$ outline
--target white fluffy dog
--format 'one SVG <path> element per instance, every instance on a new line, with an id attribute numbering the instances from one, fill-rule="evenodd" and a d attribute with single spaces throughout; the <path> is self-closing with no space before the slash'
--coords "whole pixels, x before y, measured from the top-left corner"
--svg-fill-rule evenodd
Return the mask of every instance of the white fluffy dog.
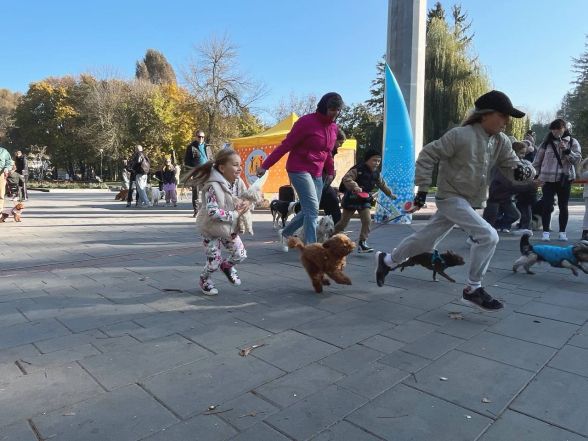
<path id="1" fill-rule="evenodd" d="M 158 187 L 154 186 L 156 187 L 150 186 L 150 196 L 151 202 L 153 206 L 157 206 L 159 205 L 159 201 L 161 198 L 161 193 Z"/>
<path id="2" fill-rule="evenodd" d="M 238 198 L 242 200 L 251 202 L 251 206 L 249 210 L 248 210 L 239 217 L 237 225 L 238 231 L 240 235 L 246 232 L 252 235 L 254 235 L 252 223 L 252 214 L 251 212 L 254 208 L 256 203 L 260 203 L 262 200 L 262 194 L 257 187 L 251 187 L 243 192 Z"/>
<path id="3" fill-rule="evenodd" d="M 324 216 L 319 216 L 318 223 L 316 231 L 317 241 L 319 243 L 323 243 L 333 235 L 334 231 L 334 222 L 331 215 L 326 215 Z M 304 242 L 304 233 L 303 228 L 299 228 L 295 234 L 297 236 Z"/>

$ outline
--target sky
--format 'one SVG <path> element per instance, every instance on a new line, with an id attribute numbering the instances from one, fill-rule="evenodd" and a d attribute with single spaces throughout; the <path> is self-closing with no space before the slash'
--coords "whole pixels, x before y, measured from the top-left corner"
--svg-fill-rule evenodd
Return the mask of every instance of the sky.
<path id="1" fill-rule="evenodd" d="M 227 36 L 238 48 L 240 70 L 266 85 L 268 93 L 258 104 L 258 111 L 271 121 L 271 109 L 281 100 L 290 96 L 321 95 L 329 91 L 339 91 L 348 105 L 369 99 L 370 84 L 376 75 L 376 64 L 386 51 L 388 2 L 383 0 L 298 0 L 290 2 L 271 0 L 228 0 L 222 1 L 170 0 L 166 2 L 150 0 L 53 1 L 7 0 L 2 3 L 0 87 L 25 93 L 30 83 L 51 76 L 77 75 L 85 72 L 104 73 L 130 79 L 134 76 L 136 61 L 142 58 L 148 48 L 159 50 L 166 56 L 181 81 L 182 72 L 196 55 L 196 47 L 213 36 Z M 535 118 L 557 110 L 565 93 L 573 87 L 572 57 L 578 57 L 587 49 L 586 0 L 561 0 L 557 2 L 530 0 L 462 0 L 461 4 L 472 22 L 474 52 L 489 74 L 493 87 L 508 94 L 515 105 L 527 110 Z M 441 1 L 448 12 L 455 1 Z M 428 0 L 427 8 L 436 2 Z"/>

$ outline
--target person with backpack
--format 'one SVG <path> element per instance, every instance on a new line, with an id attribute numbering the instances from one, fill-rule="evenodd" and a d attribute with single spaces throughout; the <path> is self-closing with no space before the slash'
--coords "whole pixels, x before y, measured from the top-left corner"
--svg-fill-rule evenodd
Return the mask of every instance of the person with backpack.
<path id="1" fill-rule="evenodd" d="M 379 151 L 373 149 L 369 149 L 365 152 L 363 162 L 352 167 L 343 177 L 339 189 L 344 195 L 342 203 L 343 211 L 340 221 L 335 225 L 334 234 L 340 233 L 344 231 L 355 211 L 358 211 L 361 221 L 361 230 L 359 236 L 358 252 L 362 253 L 369 253 L 375 251 L 367 244 L 371 223 L 371 209 L 373 198 L 372 193 L 378 189 L 382 190 L 389 198 L 396 199 L 396 197 L 383 179 L 378 169 L 380 165 L 382 157 Z"/>
<path id="2" fill-rule="evenodd" d="M 573 138 L 567 128 L 567 122 L 559 117 L 549 124 L 549 132 L 538 149 L 533 164 L 538 173 L 538 178 L 542 185 L 542 190 L 544 205 L 542 216 L 543 235 L 541 240 L 550 241 L 550 232 L 551 212 L 549 208 L 553 206 L 555 194 L 557 196 L 559 211 L 559 233 L 558 240 L 567 241 L 566 229 L 568 221 L 568 205 L 571 189 L 571 182 L 576 178 L 574 166 L 582 160 L 580 143 Z"/>
<path id="3" fill-rule="evenodd" d="M 143 147 L 140 145 L 135 146 L 135 154 L 131 160 L 130 167 L 135 173 L 135 180 L 137 195 L 141 208 L 146 208 L 152 206 L 147 196 L 146 189 L 148 175 L 150 168 L 150 164 L 149 160 L 143 151 Z"/>
<path id="4" fill-rule="evenodd" d="M 209 154 L 208 146 L 205 142 L 205 134 L 202 130 L 198 130 L 196 134 L 198 137 L 187 146 L 184 157 L 184 166 L 191 170 L 204 164 L 208 161 Z M 192 192 L 193 217 L 196 217 L 199 207 L 199 196 L 198 187 L 195 181 L 191 180 Z"/>

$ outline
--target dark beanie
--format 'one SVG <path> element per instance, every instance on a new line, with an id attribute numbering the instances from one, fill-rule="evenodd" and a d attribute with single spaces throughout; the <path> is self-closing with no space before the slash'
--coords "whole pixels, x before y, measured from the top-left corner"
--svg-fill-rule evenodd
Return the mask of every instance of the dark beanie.
<path id="1" fill-rule="evenodd" d="M 316 111 L 326 116 L 327 109 L 342 109 L 343 105 L 344 105 L 342 97 L 337 93 L 333 92 L 329 92 L 322 97 L 318 103 Z"/>
<path id="2" fill-rule="evenodd" d="M 380 151 L 375 149 L 367 149 L 364 155 L 364 162 L 367 162 L 371 157 L 375 156 L 379 156 L 381 157 L 382 155 Z"/>

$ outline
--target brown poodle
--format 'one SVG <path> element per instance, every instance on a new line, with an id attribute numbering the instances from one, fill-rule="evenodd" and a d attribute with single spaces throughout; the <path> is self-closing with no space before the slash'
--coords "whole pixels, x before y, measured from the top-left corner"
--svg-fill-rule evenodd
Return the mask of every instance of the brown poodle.
<path id="1" fill-rule="evenodd" d="M 125 201 L 127 200 L 128 192 L 130 190 L 126 189 L 121 189 L 117 195 L 115 196 L 115 200 Z"/>
<path id="2" fill-rule="evenodd" d="M 327 275 L 337 283 L 351 285 L 351 279 L 343 273 L 346 262 L 346 256 L 350 254 L 355 248 L 356 244 L 343 234 L 336 234 L 323 243 L 314 243 L 305 246 L 298 237 L 290 237 L 287 245 L 291 248 L 297 248 L 301 250 L 301 261 L 311 280 L 316 293 L 321 293 L 323 285 L 330 285 L 329 280 L 324 276 Z"/>
<path id="3" fill-rule="evenodd" d="M 1 213 L 0 218 L 0 222 L 5 222 L 6 218 L 10 217 L 8 216 L 13 216 L 15 222 L 21 222 L 21 214 L 24 209 L 24 204 L 20 202 L 19 202 L 11 209 L 6 209 Z"/>

